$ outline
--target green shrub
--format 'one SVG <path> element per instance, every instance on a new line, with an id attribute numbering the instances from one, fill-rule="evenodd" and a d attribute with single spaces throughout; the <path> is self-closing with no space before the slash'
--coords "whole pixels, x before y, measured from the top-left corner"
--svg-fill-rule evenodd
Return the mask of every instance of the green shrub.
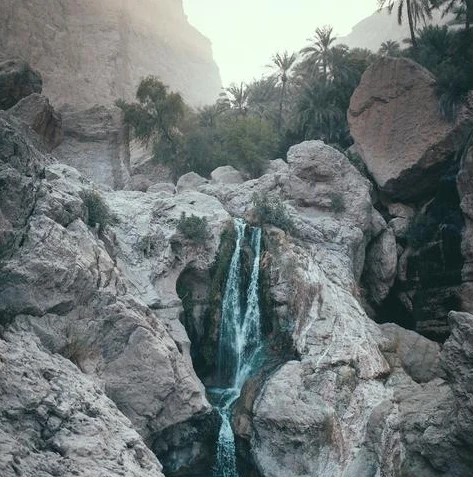
<path id="1" fill-rule="evenodd" d="M 117 223 L 117 219 L 110 211 L 103 198 L 98 191 L 94 190 L 85 192 L 82 196 L 82 199 L 88 211 L 88 218 L 87 222 L 90 227 L 94 227 L 98 223 L 101 229 L 108 225 L 112 225 Z"/>
<path id="2" fill-rule="evenodd" d="M 198 217 L 193 214 L 190 217 L 186 216 L 185 212 L 182 213 L 177 226 L 178 231 L 185 237 L 190 240 L 196 243 L 203 244 L 210 237 L 210 233 L 207 220 L 205 217 Z"/>
<path id="3" fill-rule="evenodd" d="M 253 196 L 253 202 L 258 220 L 260 224 L 271 224 L 289 233 L 291 233 L 294 229 L 294 223 L 287 210 L 286 206 L 278 199 L 273 199 L 264 194 L 259 194 L 255 193 Z"/>

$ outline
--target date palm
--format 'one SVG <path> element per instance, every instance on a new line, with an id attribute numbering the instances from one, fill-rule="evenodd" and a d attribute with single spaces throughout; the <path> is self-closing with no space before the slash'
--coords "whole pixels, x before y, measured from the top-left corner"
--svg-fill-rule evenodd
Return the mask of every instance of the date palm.
<path id="1" fill-rule="evenodd" d="M 379 10 L 387 6 L 390 15 L 397 3 L 397 14 L 398 22 L 401 26 L 405 10 L 407 14 L 412 46 L 417 50 L 417 41 L 415 35 L 415 31 L 419 20 L 425 21 L 432 18 L 431 10 L 438 5 L 438 0 L 378 0 L 378 6 Z"/>
<path id="2" fill-rule="evenodd" d="M 324 26 L 320 28 L 317 28 L 313 38 L 309 39 L 312 43 L 301 50 L 302 54 L 307 56 L 317 70 L 321 65 L 322 73 L 323 82 L 327 82 L 328 73 L 330 50 L 332 44 L 336 39 L 336 37 L 332 36 L 333 30 L 333 26 Z"/>
<path id="3" fill-rule="evenodd" d="M 242 115 L 246 114 L 247 108 L 247 103 L 249 92 L 247 85 L 245 83 L 241 82 L 239 86 L 235 84 L 231 84 L 227 89 L 226 87 L 226 92 L 230 95 L 229 100 L 231 108 L 236 110 L 238 115 Z"/>
<path id="4" fill-rule="evenodd" d="M 387 56 L 394 57 L 400 56 L 401 52 L 400 45 L 397 41 L 390 40 L 386 40 L 388 41 L 383 42 L 380 47 L 378 51 L 379 55 L 383 56 Z"/>
<path id="5" fill-rule="evenodd" d="M 450 13 L 454 13 L 458 17 L 464 19 L 465 23 L 465 30 L 469 31 L 471 26 L 473 22 L 473 0 L 440 0 L 442 5 L 444 6 L 443 15 Z"/>
<path id="6" fill-rule="evenodd" d="M 279 109 L 277 127 L 279 132 L 281 130 L 282 122 L 283 105 L 285 97 L 286 91 L 286 87 L 288 79 L 288 73 L 293 66 L 296 61 L 297 57 L 296 53 L 289 54 L 286 50 L 282 54 L 276 53 L 272 58 L 272 62 L 271 66 L 277 69 L 277 75 L 281 82 L 281 88 L 279 104 Z"/>

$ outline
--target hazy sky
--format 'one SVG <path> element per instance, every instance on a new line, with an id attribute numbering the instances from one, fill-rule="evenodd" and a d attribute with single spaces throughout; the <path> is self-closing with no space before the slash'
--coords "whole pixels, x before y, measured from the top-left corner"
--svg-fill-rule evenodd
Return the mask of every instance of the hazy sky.
<path id="1" fill-rule="evenodd" d="M 306 39 L 313 35 L 316 27 L 331 24 L 338 36 L 346 35 L 357 22 L 373 13 L 377 7 L 377 0 L 183 0 L 185 10 L 190 22 L 211 40 L 215 59 L 220 69 L 224 87 L 233 82 L 250 81 L 261 76 L 274 53 L 285 50 L 297 51 L 306 45 Z"/>

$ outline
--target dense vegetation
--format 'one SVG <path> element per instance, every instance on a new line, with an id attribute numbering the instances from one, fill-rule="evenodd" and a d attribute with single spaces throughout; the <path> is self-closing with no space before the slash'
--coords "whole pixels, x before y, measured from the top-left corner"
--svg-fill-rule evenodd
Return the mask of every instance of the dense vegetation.
<path id="1" fill-rule="evenodd" d="M 346 117 L 350 98 L 366 68 L 381 56 L 405 56 L 414 59 L 432 72 L 438 80 L 439 111 L 451 120 L 473 86 L 473 34 L 470 27 L 473 16 L 473 0 L 404 0 L 396 4 L 394 0 L 378 0 L 379 8 L 387 6 L 390 13 L 396 5 L 399 24 L 407 17 L 410 28 L 410 38 L 405 41 L 405 48 L 395 41 L 385 41 L 376 55 L 368 50 L 336 44 L 332 28 L 328 26 L 317 28 L 309 43 L 298 54 L 285 52 L 275 54 L 271 59 L 268 75 L 249 84 L 234 84 L 224 90 L 216 103 L 195 111 L 187 107 L 179 94 L 171 92 L 155 77 L 144 78 L 138 89 L 135 103 L 118 102 L 136 138 L 147 144 L 152 144 L 156 160 L 169 166 L 176 177 L 192 170 L 206 177 L 216 167 L 229 164 L 246 173 L 248 177 L 257 177 L 263 172 L 266 160 L 285 155 L 291 145 L 310 139 L 320 139 L 342 150 L 347 149 L 352 143 Z M 427 26 L 418 30 L 418 23 L 431 17 L 435 8 L 454 13 L 456 27 Z"/>

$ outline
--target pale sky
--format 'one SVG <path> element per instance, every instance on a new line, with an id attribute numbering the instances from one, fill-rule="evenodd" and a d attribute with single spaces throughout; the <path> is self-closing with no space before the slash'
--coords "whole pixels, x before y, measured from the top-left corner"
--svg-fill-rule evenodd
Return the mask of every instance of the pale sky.
<path id="1" fill-rule="evenodd" d="M 377 0 L 183 0 L 185 11 L 191 24 L 211 40 L 215 59 L 220 69 L 223 85 L 228 86 L 231 82 L 250 81 L 258 78 L 270 69 L 265 68 L 274 53 L 285 50 L 298 51 L 307 44 L 307 40 L 319 26 L 332 25 L 337 36 L 347 35 L 357 22 L 370 15 L 377 9 Z"/>

